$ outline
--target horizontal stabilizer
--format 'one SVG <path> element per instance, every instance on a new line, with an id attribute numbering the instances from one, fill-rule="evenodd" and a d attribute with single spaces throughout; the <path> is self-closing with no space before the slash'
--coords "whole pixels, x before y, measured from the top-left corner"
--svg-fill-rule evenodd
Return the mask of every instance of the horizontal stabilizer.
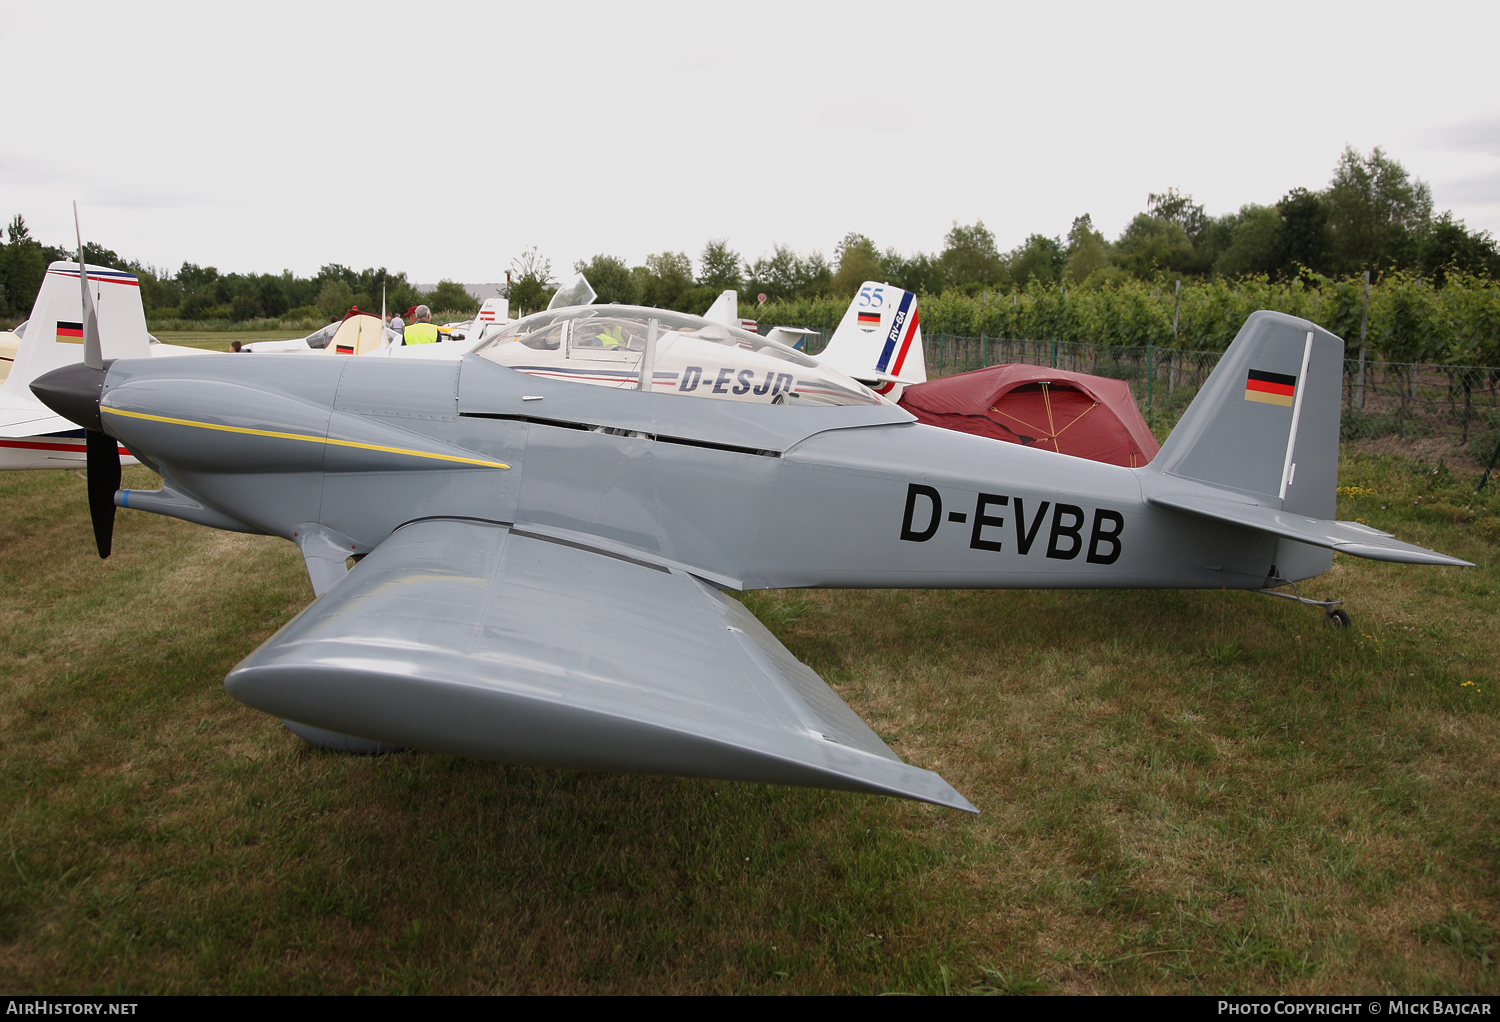
<path id="1" fill-rule="evenodd" d="M 1264 532 L 1338 552 L 1370 559 L 1402 563 L 1470 567 L 1472 563 L 1397 540 L 1388 534 L 1359 523 L 1317 519 L 1263 505 L 1243 503 L 1232 498 L 1195 494 L 1164 494 L 1147 498 L 1153 505 Z"/>
<path id="2" fill-rule="evenodd" d="M 59 433 L 68 433 L 78 430 L 77 425 L 69 420 L 52 414 L 38 403 L 34 409 L 9 407 L 0 403 L 0 438 L 20 438 Z"/>
<path id="3" fill-rule="evenodd" d="M 506 761 L 578 769 L 670 774 L 848 790 L 899 796 L 969 811 L 975 808 L 935 773 L 903 763 L 811 669 L 798 661 L 742 605 L 688 574 L 494 524 L 437 519 L 415 522 L 396 531 L 342 580 L 231 672 L 225 683 L 231 695 L 252 706 L 297 723 L 396 745 Z"/>

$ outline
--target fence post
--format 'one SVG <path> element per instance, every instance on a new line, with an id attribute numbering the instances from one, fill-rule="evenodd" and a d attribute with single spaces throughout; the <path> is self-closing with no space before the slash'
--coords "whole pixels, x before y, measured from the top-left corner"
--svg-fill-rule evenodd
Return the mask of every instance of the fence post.
<path id="1" fill-rule="evenodd" d="M 1369 293 L 1370 271 L 1366 270 L 1363 274 L 1363 292 L 1360 331 L 1360 342 L 1357 381 L 1356 388 L 1356 407 L 1362 410 L 1365 403 L 1365 370 L 1366 354 L 1367 320 Z"/>
<path id="2" fill-rule="evenodd" d="M 987 356 L 987 341 L 985 332 L 982 329 L 981 334 L 981 367 L 985 367 L 988 365 Z"/>
<path id="3" fill-rule="evenodd" d="M 1497 459 L 1500 459 L 1500 443 L 1498 443 L 1490 459 L 1486 469 L 1476 489 L 1476 493 L 1483 491 L 1492 470 L 1494 469 Z"/>
<path id="4" fill-rule="evenodd" d="M 1148 359 L 1148 406 L 1147 415 L 1151 416 L 1153 408 L 1154 386 L 1154 346 L 1152 341 L 1148 335 L 1147 353 Z"/>
<path id="5" fill-rule="evenodd" d="M 1175 393 L 1175 376 L 1176 372 L 1175 359 L 1176 350 L 1180 347 L 1179 334 L 1180 296 L 1182 282 L 1179 278 L 1175 283 L 1174 296 L 1173 333 L 1173 353 L 1170 357 L 1169 367 L 1169 395 Z M 1148 390 L 1148 411 L 1151 403 Z"/>

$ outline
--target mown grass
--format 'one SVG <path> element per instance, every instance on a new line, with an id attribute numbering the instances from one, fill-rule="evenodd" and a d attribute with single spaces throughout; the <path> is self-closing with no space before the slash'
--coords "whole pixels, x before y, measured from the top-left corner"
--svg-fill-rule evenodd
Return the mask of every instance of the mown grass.
<path id="1" fill-rule="evenodd" d="M 81 479 L 71 472 L 0 474 L 5 520 L 0 571 L 9 598 L 0 612 L 0 986 L 18 992 L 1336 992 L 1495 992 L 1500 791 L 1496 699 L 1499 509 L 1435 466 L 1364 455 L 1345 459 L 1339 512 L 1479 563 L 1467 572 L 1343 559 L 1304 593 L 1344 595 L 1356 627 L 1339 632 L 1310 610 L 1251 594 L 1219 592 L 792 591 L 748 594 L 744 600 L 908 760 L 939 771 L 983 810 L 977 817 L 894 800 L 813 790 L 522 768 L 419 752 L 361 759 L 314 751 L 222 691 L 227 670 L 312 598 L 296 550 L 279 540 L 225 534 L 122 511 L 110 560 L 93 558 Z M 129 469 L 126 486 L 151 486 L 145 469 Z"/>

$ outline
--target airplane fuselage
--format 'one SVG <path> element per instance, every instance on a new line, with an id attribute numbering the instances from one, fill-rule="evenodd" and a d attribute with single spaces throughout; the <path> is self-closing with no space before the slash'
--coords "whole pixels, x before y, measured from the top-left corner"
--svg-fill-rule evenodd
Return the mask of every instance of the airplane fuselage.
<path id="1" fill-rule="evenodd" d="M 1289 578 L 1325 571 L 1331 554 L 1248 530 L 1163 510 L 1148 503 L 1140 472 L 921 425 L 896 406 L 796 407 L 692 400 L 531 377 L 472 355 L 456 363 L 273 356 L 231 361 L 213 357 L 115 363 L 106 379 L 101 409 L 104 427 L 167 480 L 162 492 L 125 491 L 119 503 L 213 525 L 305 540 L 311 530 L 358 556 L 410 521 L 438 517 L 481 519 L 655 564 L 682 568 L 726 588 L 823 587 L 1104 588 L 1259 588 L 1274 564 Z"/>

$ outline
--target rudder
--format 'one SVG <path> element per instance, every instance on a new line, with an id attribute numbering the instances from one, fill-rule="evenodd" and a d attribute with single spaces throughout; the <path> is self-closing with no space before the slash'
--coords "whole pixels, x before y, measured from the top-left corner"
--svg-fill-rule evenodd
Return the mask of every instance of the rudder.
<path id="1" fill-rule="evenodd" d="M 819 362 L 869 386 L 892 401 L 897 400 L 906 384 L 926 382 L 925 358 L 915 294 L 891 285 L 875 281 L 865 281 L 824 350 L 815 357 Z"/>
<path id="2" fill-rule="evenodd" d="M 1339 337 L 1304 319 L 1269 311 L 1253 312 L 1148 469 L 1237 491 L 1253 497 L 1255 502 L 1317 519 L 1331 520 L 1335 515 L 1344 343 Z"/>

